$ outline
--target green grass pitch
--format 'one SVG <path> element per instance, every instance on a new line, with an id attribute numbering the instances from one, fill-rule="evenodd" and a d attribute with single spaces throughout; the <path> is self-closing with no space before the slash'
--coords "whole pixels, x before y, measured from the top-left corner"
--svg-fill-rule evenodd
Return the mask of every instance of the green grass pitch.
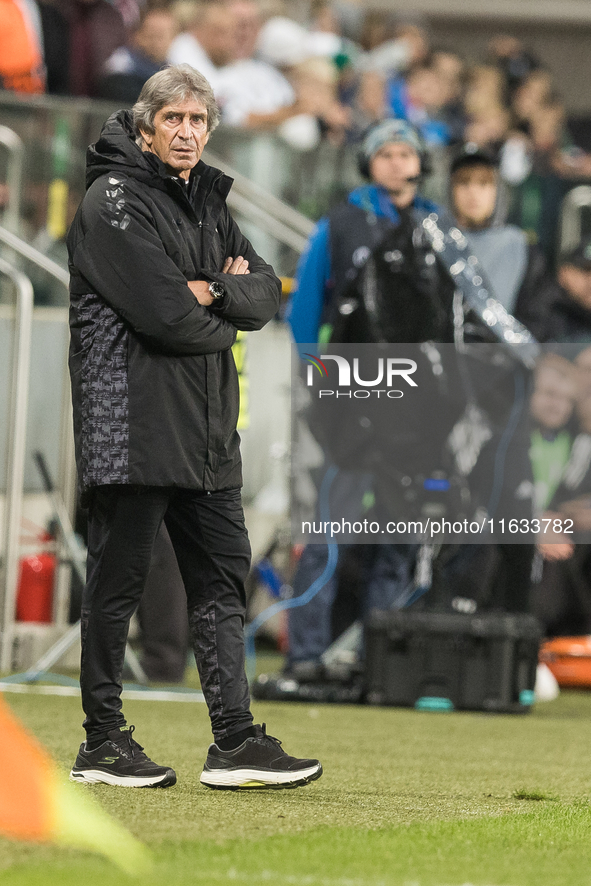
<path id="1" fill-rule="evenodd" d="M 235 792 L 208 791 L 198 781 L 210 737 L 205 707 L 201 704 L 136 701 L 124 704 L 128 721 L 137 725 L 137 737 L 152 757 L 177 769 L 178 784 L 162 791 L 78 786 L 96 796 L 102 805 L 154 850 L 153 874 L 140 880 L 146 886 L 187 886 L 191 884 L 325 886 L 582 886 L 591 882 L 591 695 L 564 692 L 557 701 L 540 705 L 527 717 L 453 713 L 420 713 L 403 709 L 254 703 L 254 715 L 296 755 L 320 757 L 326 773 L 319 781 L 298 790 Z M 103 859 L 85 853 L 1 840 L 0 845 L 0 884 L 8 886 L 124 886 L 135 883 Z M 6 694 L 6 701 L 52 753 L 66 774 L 83 737 L 78 699 Z"/>

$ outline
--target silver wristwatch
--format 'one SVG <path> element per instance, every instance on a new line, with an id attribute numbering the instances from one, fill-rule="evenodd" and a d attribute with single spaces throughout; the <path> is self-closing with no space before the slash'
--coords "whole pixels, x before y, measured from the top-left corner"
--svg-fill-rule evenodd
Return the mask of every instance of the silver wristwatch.
<path id="1" fill-rule="evenodd" d="M 220 283 L 216 282 L 211 282 L 209 285 L 209 291 L 211 295 L 214 299 L 219 299 L 224 296 L 226 291 L 224 286 Z"/>

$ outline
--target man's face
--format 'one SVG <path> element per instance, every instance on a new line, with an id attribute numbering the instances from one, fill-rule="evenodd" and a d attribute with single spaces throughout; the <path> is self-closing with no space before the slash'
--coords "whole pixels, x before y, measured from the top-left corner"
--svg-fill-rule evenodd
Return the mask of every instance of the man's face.
<path id="1" fill-rule="evenodd" d="M 587 269 L 574 266 L 575 265 L 564 264 L 559 268 L 558 279 L 561 286 L 567 291 L 571 298 L 583 307 L 591 311 L 591 267 Z"/>
<path id="2" fill-rule="evenodd" d="M 154 119 L 154 134 L 142 132 L 142 137 L 148 151 L 157 155 L 163 162 L 171 174 L 188 180 L 191 170 L 198 162 L 209 138 L 207 127 L 207 110 L 201 102 L 193 98 L 189 98 L 170 105 L 166 105 L 157 112 Z"/>
<path id="3" fill-rule="evenodd" d="M 235 48 L 234 52 L 237 59 L 249 59 L 255 55 L 257 41 L 262 24 L 260 11 L 256 3 L 251 0 L 234 0 L 230 4 L 229 8 L 234 17 L 234 30 Z"/>
<path id="4" fill-rule="evenodd" d="M 481 227 L 490 220 L 494 212 L 497 199 L 497 186 L 496 173 L 489 167 L 483 165 L 479 166 L 460 168 L 452 179 L 452 198 L 455 217 L 459 225 L 468 229 Z"/>
<path id="5" fill-rule="evenodd" d="M 217 67 L 222 67 L 234 60 L 236 51 L 236 22 L 232 11 L 221 4 L 215 3 L 205 8 L 204 19 L 192 29 L 197 39 L 213 64 Z"/>
<path id="6" fill-rule="evenodd" d="M 411 77 L 409 74 L 407 88 L 410 101 L 415 105 L 430 110 L 435 111 L 441 108 L 447 98 L 446 91 L 446 85 L 442 77 L 433 69 L 425 67 L 418 69 Z"/>
<path id="7" fill-rule="evenodd" d="M 373 156 L 369 164 L 371 178 L 374 183 L 383 187 L 394 197 L 401 194 L 411 193 L 411 200 L 416 192 L 417 183 L 408 180 L 419 177 L 421 164 L 419 154 L 409 145 L 402 142 L 387 142 Z"/>
<path id="8" fill-rule="evenodd" d="M 558 430 L 566 424 L 572 413 L 575 400 L 575 383 L 550 367 L 542 367 L 539 371 L 536 381 L 530 408 L 532 416 L 542 428 L 550 430 Z"/>
<path id="9" fill-rule="evenodd" d="M 169 49 L 175 35 L 176 29 L 173 16 L 165 10 L 154 10 L 146 15 L 142 25 L 133 38 L 134 45 L 148 57 L 158 64 L 162 64 L 166 61 Z"/>
<path id="10" fill-rule="evenodd" d="M 450 102 L 459 98 L 462 90 L 462 77 L 464 70 L 464 64 L 460 58 L 451 52 L 440 51 L 434 54 L 434 64 L 435 70 L 441 79 L 444 92 L 444 103 Z"/>

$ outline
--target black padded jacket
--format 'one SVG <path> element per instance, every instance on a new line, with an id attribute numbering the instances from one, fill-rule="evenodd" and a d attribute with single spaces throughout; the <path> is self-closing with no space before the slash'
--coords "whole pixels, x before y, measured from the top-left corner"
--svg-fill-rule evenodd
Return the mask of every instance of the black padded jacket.
<path id="1" fill-rule="evenodd" d="M 238 330 L 259 330 L 278 310 L 281 286 L 271 267 L 259 257 L 231 217 L 225 201 L 233 180 L 200 161 L 191 173 L 188 186 L 168 174 L 160 159 L 136 146 L 130 113 L 122 110 L 108 119 L 97 143 L 89 148 L 87 159 L 87 191 L 68 234 L 70 276 L 70 358 L 77 465 L 82 492 L 101 484 L 178 487 L 209 491 L 242 485 L 241 464 L 236 426 L 239 404 L 238 380 L 231 349 Z M 198 279 L 223 282 L 227 295 L 207 309 L 198 303 L 186 282 Z M 249 261 L 250 274 L 238 276 L 220 273 L 226 257 L 240 255 Z"/>

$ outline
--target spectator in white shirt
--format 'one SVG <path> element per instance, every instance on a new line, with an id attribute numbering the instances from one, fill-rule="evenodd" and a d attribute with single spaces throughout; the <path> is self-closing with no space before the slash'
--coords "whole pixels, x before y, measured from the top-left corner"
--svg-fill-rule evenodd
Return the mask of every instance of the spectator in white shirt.
<path id="1" fill-rule="evenodd" d="M 322 135 L 321 124 L 331 137 L 340 138 L 348 123 L 347 110 L 340 105 L 336 96 L 337 70 L 332 61 L 314 55 L 309 44 L 309 34 L 304 28 L 286 17 L 278 16 L 270 19 L 259 29 L 238 27 L 240 60 L 224 70 L 217 94 L 222 110 L 222 119 L 230 125 L 261 129 L 277 129 L 278 133 L 297 149 L 308 150 L 318 143 Z M 247 12 L 251 17 L 256 4 L 250 0 L 235 0 L 228 5 L 236 14 L 238 23 Z"/>
<path id="2" fill-rule="evenodd" d="M 198 3 L 186 31 L 175 37 L 167 58 L 172 65 L 186 63 L 201 73 L 209 82 L 216 94 L 220 83 L 220 69 L 233 60 L 235 56 L 236 36 L 235 17 L 226 3 L 218 2 Z"/>
<path id="3" fill-rule="evenodd" d="M 259 7 L 254 0 L 234 0 L 227 5 L 234 18 L 235 28 L 235 61 L 220 72 L 216 95 L 222 110 L 222 121 L 232 126 L 273 126 L 285 119 L 285 111 L 294 104 L 296 97 L 293 89 L 286 77 L 271 64 L 256 57 L 258 39 L 262 24 Z"/>

